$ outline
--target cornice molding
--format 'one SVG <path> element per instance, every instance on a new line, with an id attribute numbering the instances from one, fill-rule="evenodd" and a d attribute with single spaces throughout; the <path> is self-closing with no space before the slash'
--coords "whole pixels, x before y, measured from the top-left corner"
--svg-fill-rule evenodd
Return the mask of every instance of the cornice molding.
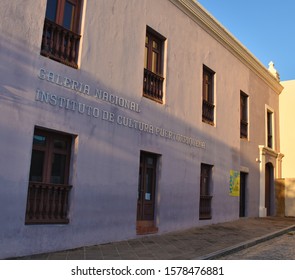
<path id="1" fill-rule="evenodd" d="M 237 58 L 245 65 L 255 73 L 265 82 L 279 95 L 283 89 L 283 86 L 279 82 L 258 59 L 253 56 L 239 41 L 208 12 L 203 8 L 200 4 L 193 0 L 168 0 L 171 2 L 181 10 L 195 22 L 210 35 L 221 44 Z"/>
<path id="2" fill-rule="evenodd" d="M 260 154 L 263 155 L 267 155 L 271 156 L 275 158 L 280 158 L 281 160 L 284 156 L 285 155 L 272 149 L 263 145 L 259 145 Z"/>

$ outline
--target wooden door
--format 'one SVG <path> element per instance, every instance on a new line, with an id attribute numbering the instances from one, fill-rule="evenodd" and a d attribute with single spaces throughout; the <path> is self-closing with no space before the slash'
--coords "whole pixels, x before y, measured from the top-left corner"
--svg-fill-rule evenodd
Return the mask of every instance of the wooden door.
<path id="1" fill-rule="evenodd" d="M 154 154 L 143 152 L 141 152 L 140 160 L 139 177 L 138 193 L 137 212 L 137 221 L 154 221 L 155 204 L 155 200 L 156 178 L 157 156 Z"/>
<path id="2" fill-rule="evenodd" d="M 271 163 L 267 163 L 265 167 L 265 207 L 267 210 L 267 216 L 270 216 L 272 213 L 272 192 L 274 183 L 273 170 L 273 166 Z"/>
<path id="3" fill-rule="evenodd" d="M 246 213 L 246 183 L 247 173 L 241 172 L 240 175 L 240 205 L 239 216 L 241 217 L 245 217 Z"/>

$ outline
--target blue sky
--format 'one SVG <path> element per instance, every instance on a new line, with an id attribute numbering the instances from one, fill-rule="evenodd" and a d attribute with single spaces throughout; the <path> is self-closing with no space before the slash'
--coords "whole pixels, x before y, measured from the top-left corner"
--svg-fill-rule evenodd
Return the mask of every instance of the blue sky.
<path id="1" fill-rule="evenodd" d="M 268 62 L 273 61 L 282 81 L 295 79 L 295 19 L 295 0 L 202 0 L 196 0 L 212 15 L 254 55 L 264 66 L 268 68 Z"/>

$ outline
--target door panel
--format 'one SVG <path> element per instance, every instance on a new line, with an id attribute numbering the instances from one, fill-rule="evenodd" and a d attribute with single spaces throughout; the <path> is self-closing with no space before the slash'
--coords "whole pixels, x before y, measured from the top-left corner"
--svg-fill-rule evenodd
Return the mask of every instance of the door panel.
<path id="1" fill-rule="evenodd" d="M 138 191 L 137 214 L 137 220 L 141 220 L 152 221 L 154 220 L 154 215 L 155 195 L 156 173 L 157 160 L 157 156 L 151 153 L 141 152 L 140 160 L 139 181 Z"/>
<path id="2" fill-rule="evenodd" d="M 268 216 L 272 215 L 272 196 L 274 181 L 274 177 L 273 166 L 271 163 L 267 163 L 265 167 L 265 207 L 267 210 L 267 216 Z"/>
<path id="3" fill-rule="evenodd" d="M 246 213 L 246 187 L 247 181 L 246 183 L 247 173 L 241 172 L 240 175 L 240 209 L 239 216 L 241 217 L 245 217 Z"/>

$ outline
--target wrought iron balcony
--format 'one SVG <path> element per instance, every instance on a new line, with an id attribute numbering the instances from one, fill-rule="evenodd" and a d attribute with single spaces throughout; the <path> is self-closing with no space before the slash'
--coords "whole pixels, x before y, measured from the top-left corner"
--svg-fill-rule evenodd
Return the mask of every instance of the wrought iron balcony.
<path id="1" fill-rule="evenodd" d="M 203 100 L 202 114 L 202 118 L 204 122 L 209 122 L 207 123 L 213 124 L 214 122 L 214 111 L 215 105 L 205 100 Z"/>
<path id="2" fill-rule="evenodd" d="M 152 72 L 147 69 L 144 69 L 143 89 L 143 95 L 147 97 L 155 100 L 162 103 L 163 101 L 163 84 L 164 78 Z"/>
<path id="3" fill-rule="evenodd" d="M 248 138 L 248 122 L 244 120 L 241 120 L 240 125 L 240 137 L 243 138 Z"/>
<path id="4" fill-rule="evenodd" d="M 210 219 L 212 218 L 211 211 L 211 206 L 212 196 L 208 195 L 201 195 L 200 198 L 199 214 L 199 218 L 200 220 L 205 219 Z"/>
<path id="5" fill-rule="evenodd" d="M 65 223 L 69 222 L 68 216 L 68 205 L 69 193 L 72 187 L 67 185 L 62 185 L 48 184 L 37 182 L 30 182 L 29 184 L 27 201 L 26 218 L 26 224 L 42 224 Z"/>
<path id="6" fill-rule="evenodd" d="M 42 55 L 50 58 L 72 67 L 77 68 L 78 49 L 81 36 L 47 19 L 46 18 L 44 24 L 42 41 L 41 52 Z"/>

